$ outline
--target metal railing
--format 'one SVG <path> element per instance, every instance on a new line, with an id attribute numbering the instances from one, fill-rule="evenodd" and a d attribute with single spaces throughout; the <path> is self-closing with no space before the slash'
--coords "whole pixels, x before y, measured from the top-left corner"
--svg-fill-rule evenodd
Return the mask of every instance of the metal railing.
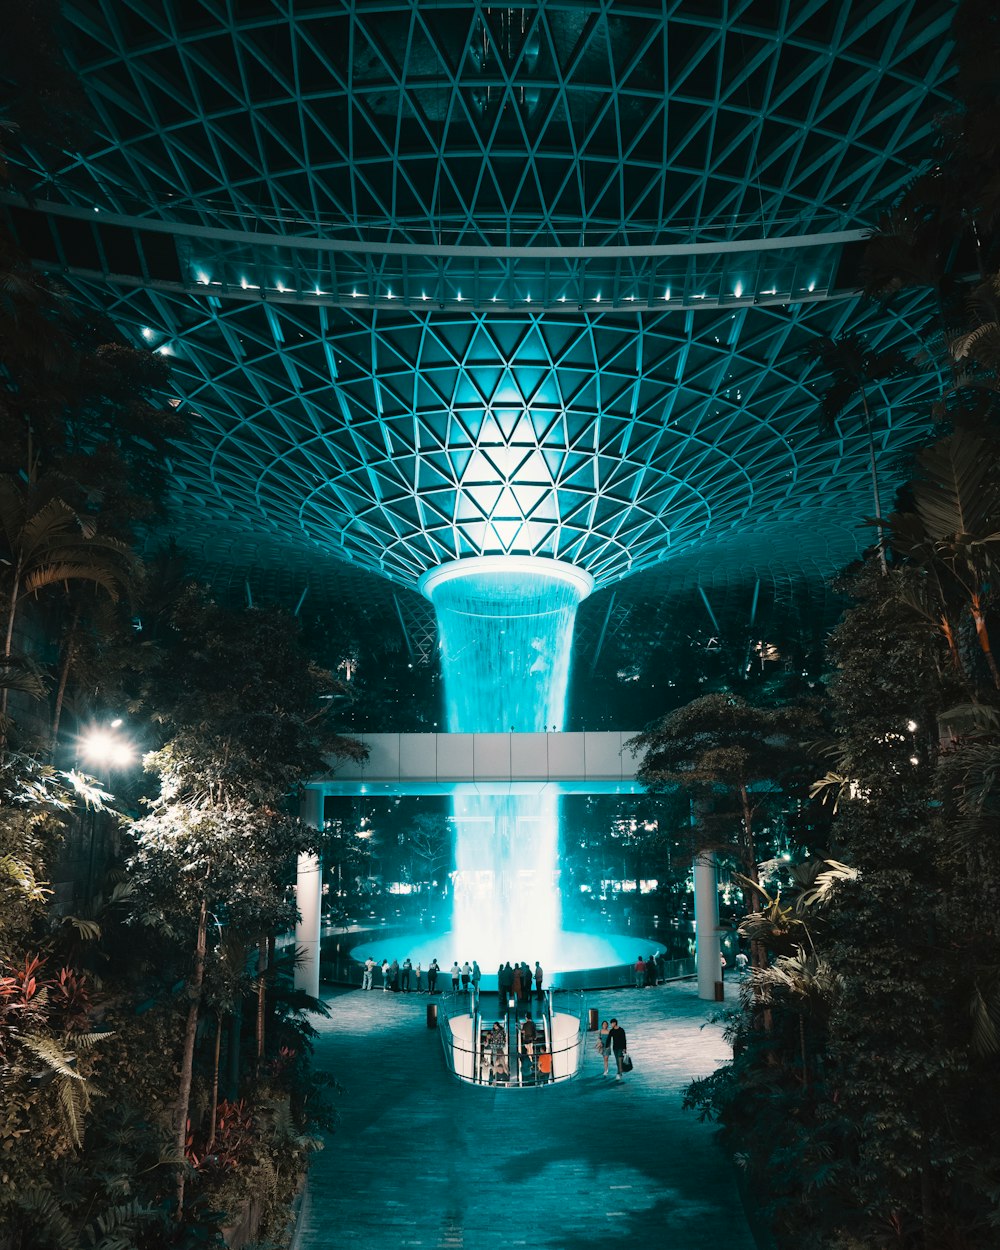
<path id="1" fill-rule="evenodd" d="M 545 997 L 541 1018 L 536 1022 L 536 1037 L 529 1042 L 523 1039 L 523 1022 L 516 1008 L 502 1010 L 495 1018 L 503 1024 L 502 1037 L 483 1025 L 478 995 L 445 995 L 442 1002 L 439 1029 L 446 1065 L 454 1076 L 471 1084 L 508 1088 L 536 1088 L 572 1079 L 580 1072 L 587 1031 L 581 994 L 577 1017 L 566 1011 L 553 1011 L 551 991 Z"/>

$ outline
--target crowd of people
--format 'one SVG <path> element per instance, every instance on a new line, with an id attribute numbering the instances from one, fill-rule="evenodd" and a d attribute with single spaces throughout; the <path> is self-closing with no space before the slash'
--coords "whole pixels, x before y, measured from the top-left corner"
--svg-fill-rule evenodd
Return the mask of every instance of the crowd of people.
<path id="1" fill-rule="evenodd" d="M 533 971 L 526 961 L 512 963 L 509 961 L 499 966 L 497 971 L 498 991 L 500 995 L 514 995 L 520 1003 L 530 1001 L 533 982 L 536 994 L 540 999 L 543 994 L 544 973 L 540 963 L 536 960 Z"/>
<path id="2" fill-rule="evenodd" d="M 425 971 L 419 959 L 415 963 L 407 956 L 401 964 L 396 960 L 383 959 L 380 965 L 370 955 L 363 964 L 361 989 L 374 990 L 377 976 L 380 975 L 383 992 L 409 992 L 438 994 L 438 980 L 441 970 L 437 959 L 433 957 Z M 542 997 L 544 974 L 540 962 L 536 961 L 533 970 L 526 961 L 510 963 L 500 964 L 497 972 L 498 990 L 501 995 L 512 994 L 522 1003 L 530 1000 L 533 985 L 538 998 Z M 452 992 L 474 992 L 478 995 L 482 974 L 478 961 L 465 961 L 461 966 L 456 959 L 450 970 Z"/>
<path id="3" fill-rule="evenodd" d="M 655 986 L 665 979 L 665 975 L 667 960 L 665 952 L 661 951 L 646 957 L 640 954 L 634 966 L 636 988 L 642 988 Z"/>

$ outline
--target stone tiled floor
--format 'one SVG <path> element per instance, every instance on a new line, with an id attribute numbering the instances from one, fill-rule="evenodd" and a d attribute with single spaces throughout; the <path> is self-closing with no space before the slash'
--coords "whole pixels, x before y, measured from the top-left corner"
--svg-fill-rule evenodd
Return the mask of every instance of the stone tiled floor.
<path id="1" fill-rule="evenodd" d="M 455 1250 L 525 1246 L 537 1250 L 598 1250 L 613 1240 L 638 1250 L 754 1250 L 728 1162 L 714 1141 L 714 1129 L 681 1110 L 682 1090 L 692 1077 L 707 1074 L 728 1056 L 719 1024 L 704 1025 L 714 1006 L 697 1000 L 694 983 L 684 982 L 652 989 L 588 993 L 581 1002 L 606 1017 L 616 1015 L 627 1032 L 636 1070 L 621 1082 L 603 1078 L 601 1060 L 589 1045 L 582 1075 L 573 1082 L 539 1089 L 501 1090 L 463 1085 L 446 1072 L 438 1034 L 426 1027 L 426 997 L 345 991 L 330 998 L 332 1019 L 321 1021 L 315 1061 L 342 1083 L 340 1128 L 313 1163 L 294 1250 L 396 1250 L 400 1247 Z M 557 1001 L 563 1010 L 576 1010 L 579 996 L 566 994 Z"/>

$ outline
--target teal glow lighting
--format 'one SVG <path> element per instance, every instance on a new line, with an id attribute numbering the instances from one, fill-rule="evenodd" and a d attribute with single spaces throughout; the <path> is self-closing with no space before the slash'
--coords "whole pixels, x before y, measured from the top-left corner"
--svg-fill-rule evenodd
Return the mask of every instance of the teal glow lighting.
<path id="1" fill-rule="evenodd" d="M 594 584 L 589 574 L 566 563 L 543 558 L 488 557 L 455 561 L 428 571 L 420 580 L 420 589 L 432 601 L 437 615 L 446 695 L 447 729 L 452 733 L 515 732 L 543 733 L 563 728 L 575 612 Z M 474 950 L 484 967 L 529 955 L 551 963 L 557 956 L 561 919 L 558 874 L 558 799 L 551 795 L 455 795 L 454 802 L 456 833 L 452 931 L 461 950 Z"/>

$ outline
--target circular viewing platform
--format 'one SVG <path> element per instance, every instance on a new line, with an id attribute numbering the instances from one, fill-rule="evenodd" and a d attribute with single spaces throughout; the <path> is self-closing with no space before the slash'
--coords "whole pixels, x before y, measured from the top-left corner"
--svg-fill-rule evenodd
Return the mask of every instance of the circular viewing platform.
<path id="1" fill-rule="evenodd" d="M 581 1069 L 587 1030 L 581 1002 L 579 1013 L 553 1010 L 551 989 L 534 1005 L 512 996 L 506 1000 L 476 993 L 445 996 L 442 1004 L 444 1017 L 438 1024 L 446 1065 L 455 1077 L 472 1084 L 503 1088 L 538 1088 L 574 1078 Z M 431 1026 L 438 1013 L 436 1004 L 428 1007 L 428 1022 Z"/>

